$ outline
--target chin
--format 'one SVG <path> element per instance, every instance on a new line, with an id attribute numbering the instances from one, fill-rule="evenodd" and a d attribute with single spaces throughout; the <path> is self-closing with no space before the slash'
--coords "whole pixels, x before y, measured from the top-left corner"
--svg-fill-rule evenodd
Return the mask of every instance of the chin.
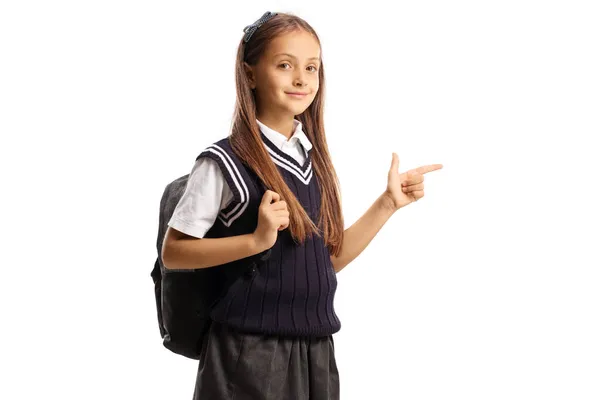
<path id="1" fill-rule="evenodd" d="M 307 109 L 308 108 L 304 108 L 300 109 L 292 111 L 294 114 L 294 116 L 296 116 L 300 115 L 306 111 Z"/>
<path id="2" fill-rule="evenodd" d="M 299 107 L 298 103 L 293 106 L 289 105 L 284 106 L 284 109 L 295 115 L 297 115 L 302 113 L 309 107 Z"/>

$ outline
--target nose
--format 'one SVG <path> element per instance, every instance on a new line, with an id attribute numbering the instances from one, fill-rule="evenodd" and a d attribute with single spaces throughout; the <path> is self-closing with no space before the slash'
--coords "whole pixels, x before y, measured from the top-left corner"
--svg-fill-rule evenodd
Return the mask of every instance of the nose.
<path id="1" fill-rule="evenodd" d="M 294 86 L 299 88 L 303 88 L 307 86 L 307 83 L 303 81 L 296 81 L 295 85 Z"/>
<path id="2" fill-rule="evenodd" d="M 302 74 L 301 74 L 297 76 L 294 81 L 294 86 L 296 86 L 303 87 L 307 85 L 307 81 Z"/>

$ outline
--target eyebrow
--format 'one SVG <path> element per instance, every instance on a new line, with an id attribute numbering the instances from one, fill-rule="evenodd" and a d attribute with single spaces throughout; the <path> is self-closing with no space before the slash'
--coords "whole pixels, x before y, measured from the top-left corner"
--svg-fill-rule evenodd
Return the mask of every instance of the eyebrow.
<path id="1" fill-rule="evenodd" d="M 297 56 L 296 58 L 294 55 L 287 53 L 279 53 L 274 56 L 274 57 L 281 56 L 283 55 L 288 56 L 297 60 Z M 311 57 L 313 58 L 309 58 L 309 60 L 316 60 L 320 61 L 320 58 L 318 57 Z"/>

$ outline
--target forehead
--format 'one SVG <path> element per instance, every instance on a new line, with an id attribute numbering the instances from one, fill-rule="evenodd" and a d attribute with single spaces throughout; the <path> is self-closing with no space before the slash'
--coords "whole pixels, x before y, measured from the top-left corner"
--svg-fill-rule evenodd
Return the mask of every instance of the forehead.
<path id="1" fill-rule="evenodd" d="M 288 53 L 293 55 L 302 61 L 306 60 L 313 57 L 320 57 L 320 48 L 316 38 L 309 33 L 303 30 L 299 30 L 280 35 L 271 41 L 265 50 L 267 58 L 271 59 L 280 53 Z"/>

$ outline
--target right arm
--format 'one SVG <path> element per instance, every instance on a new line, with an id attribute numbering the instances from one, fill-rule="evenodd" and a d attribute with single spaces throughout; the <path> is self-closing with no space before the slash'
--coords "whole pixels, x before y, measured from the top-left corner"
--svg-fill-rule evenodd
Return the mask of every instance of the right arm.
<path id="1" fill-rule="evenodd" d="M 263 196 L 259 209 L 258 225 L 254 233 L 218 238 L 203 238 L 204 235 L 216 220 L 218 212 L 228 204 L 232 195 L 216 163 L 209 159 L 202 159 L 197 162 L 188 179 L 189 184 L 174 212 L 165 235 L 161 251 L 161 258 L 166 269 L 196 269 L 217 266 L 252 256 L 272 247 L 277 239 L 277 231 L 287 228 L 289 221 L 289 214 L 285 201 L 280 201 L 280 195 L 268 190 Z"/>
<path id="2" fill-rule="evenodd" d="M 220 265 L 257 254 L 272 247 L 277 240 L 278 232 L 289 227 L 289 212 L 285 201 L 280 201 L 280 196 L 274 192 L 269 190 L 264 194 L 259 210 L 259 219 L 257 228 L 253 233 L 217 238 L 198 238 L 188 235 L 169 226 L 165 235 L 161 255 L 166 269 L 193 269 L 206 268 Z"/>
<path id="3" fill-rule="evenodd" d="M 170 227 L 168 227 L 163 244 L 162 251 L 162 258 L 166 269 L 194 269 L 211 267 L 231 262 L 257 254 L 265 250 L 260 247 L 255 237 L 254 233 L 220 238 L 197 238 L 186 234 Z"/>

